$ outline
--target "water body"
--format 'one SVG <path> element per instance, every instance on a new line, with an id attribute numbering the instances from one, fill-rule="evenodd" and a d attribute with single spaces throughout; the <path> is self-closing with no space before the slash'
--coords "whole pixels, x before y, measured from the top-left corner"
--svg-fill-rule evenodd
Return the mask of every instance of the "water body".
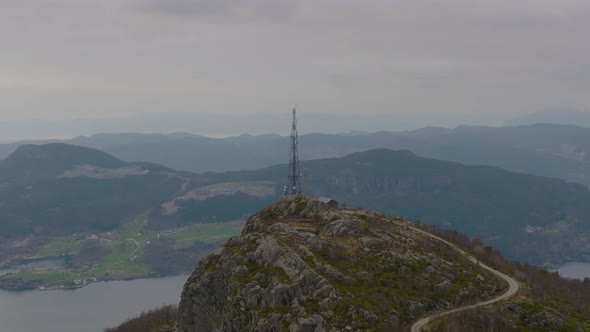
<path id="1" fill-rule="evenodd" d="M 127 319 L 135 316 L 142 312 L 167 304 L 177 304 L 180 299 L 181 290 L 188 276 L 184 275 L 171 277 L 152 279 L 142 279 L 126 281 L 99 282 L 80 289 L 69 291 L 58 290 L 52 291 L 34 291 L 18 292 L 0 291 L 0 331 L 5 332 L 29 332 L 34 331 L 57 332 L 102 332 L 104 328 L 115 326 Z"/>
<path id="2" fill-rule="evenodd" d="M 557 270 L 562 277 L 574 279 L 579 279 L 590 278 L 590 262 L 571 261 L 573 262 L 568 262 L 560 266 Z"/>

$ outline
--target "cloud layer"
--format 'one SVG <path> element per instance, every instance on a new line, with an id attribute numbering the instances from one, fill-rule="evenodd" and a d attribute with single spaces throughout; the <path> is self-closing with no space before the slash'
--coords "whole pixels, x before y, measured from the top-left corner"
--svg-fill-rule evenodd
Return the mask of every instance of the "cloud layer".
<path id="1" fill-rule="evenodd" d="M 200 112 L 230 114 L 269 113 L 287 111 L 295 102 L 305 111 L 331 114 L 404 115 L 413 114 L 425 124 L 451 125 L 461 123 L 461 116 L 445 118 L 444 114 L 463 114 L 473 122 L 500 123 L 512 114 L 554 107 L 587 107 L 590 103 L 590 49 L 586 34 L 590 29 L 590 5 L 587 1 L 507 0 L 406 1 L 306 0 L 116 0 L 95 1 L 83 0 L 0 0 L 0 115 L 4 120 L 53 119 L 130 116 L 158 112 Z"/>

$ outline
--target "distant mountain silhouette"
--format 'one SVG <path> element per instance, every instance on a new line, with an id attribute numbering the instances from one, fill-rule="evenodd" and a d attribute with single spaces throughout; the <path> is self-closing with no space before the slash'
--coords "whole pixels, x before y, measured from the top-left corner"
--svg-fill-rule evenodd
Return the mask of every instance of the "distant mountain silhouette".
<path id="1" fill-rule="evenodd" d="M 488 165 L 501 167 L 513 171 L 560 178 L 590 185 L 590 128 L 565 125 L 541 124 L 517 127 L 498 127 L 462 126 L 452 129 L 430 127 L 408 132 L 395 133 L 385 132 L 351 135 L 312 134 L 300 136 L 300 157 L 304 160 L 345 156 L 352 153 L 378 148 L 407 149 L 421 156 L 473 165 Z M 275 135 L 263 135 L 257 136 L 245 135 L 220 139 L 210 138 L 184 133 L 167 134 L 102 134 L 78 137 L 64 142 L 99 149 L 125 161 L 142 161 L 155 163 L 175 169 L 196 172 L 218 172 L 256 169 L 286 162 L 288 151 L 288 138 Z M 24 143 L 0 145 L 0 158 L 6 156 Z"/>
<path id="2" fill-rule="evenodd" d="M 583 111 L 573 108 L 564 108 L 560 109 L 552 109 L 539 111 L 521 116 L 515 118 L 504 123 L 509 126 L 517 126 L 535 124 L 551 124 L 574 125 L 585 127 L 590 127 L 590 111 Z"/>

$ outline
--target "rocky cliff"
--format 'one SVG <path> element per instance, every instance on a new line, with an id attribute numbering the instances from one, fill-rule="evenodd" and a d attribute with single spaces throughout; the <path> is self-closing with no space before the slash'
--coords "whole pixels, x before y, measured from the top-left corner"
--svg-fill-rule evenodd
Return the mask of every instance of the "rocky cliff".
<path id="1" fill-rule="evenodd" d="M 205 331 L 352 331 L 366 330 L 387 331 L 403 329 L 419 317 L 433 311 L 486 299 L 502 292 L 505 285 L 490 274 L 469 261 L 452 248 L 421 233 L 404 220 L 361 210 L 336 210 L 314 199 L 300 196 L 284 198 L 249 219 L 241 236 L 230 239 L 224 247 L 201 262 L 184 287 L 180 304 L 177 330 L 182 332 Z"/>

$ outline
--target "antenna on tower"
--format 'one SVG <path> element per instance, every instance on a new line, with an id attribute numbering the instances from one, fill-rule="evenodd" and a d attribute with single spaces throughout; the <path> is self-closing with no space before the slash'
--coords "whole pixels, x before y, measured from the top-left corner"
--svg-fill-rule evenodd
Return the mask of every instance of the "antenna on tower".
<path id="1" fill-rule="evenodd" d="M 301 185 L 300 180 L 301 176 L 300 171 L 298 153 L 298 134 L 297 129 L 296 108 L 293 108 L 292 113 L 293 114 L 292 127 L 290 139 L 290 152 L 289 167 L 288 182 L 284 189 L 284 195 L 296 195 L 301 193 Z"/>

